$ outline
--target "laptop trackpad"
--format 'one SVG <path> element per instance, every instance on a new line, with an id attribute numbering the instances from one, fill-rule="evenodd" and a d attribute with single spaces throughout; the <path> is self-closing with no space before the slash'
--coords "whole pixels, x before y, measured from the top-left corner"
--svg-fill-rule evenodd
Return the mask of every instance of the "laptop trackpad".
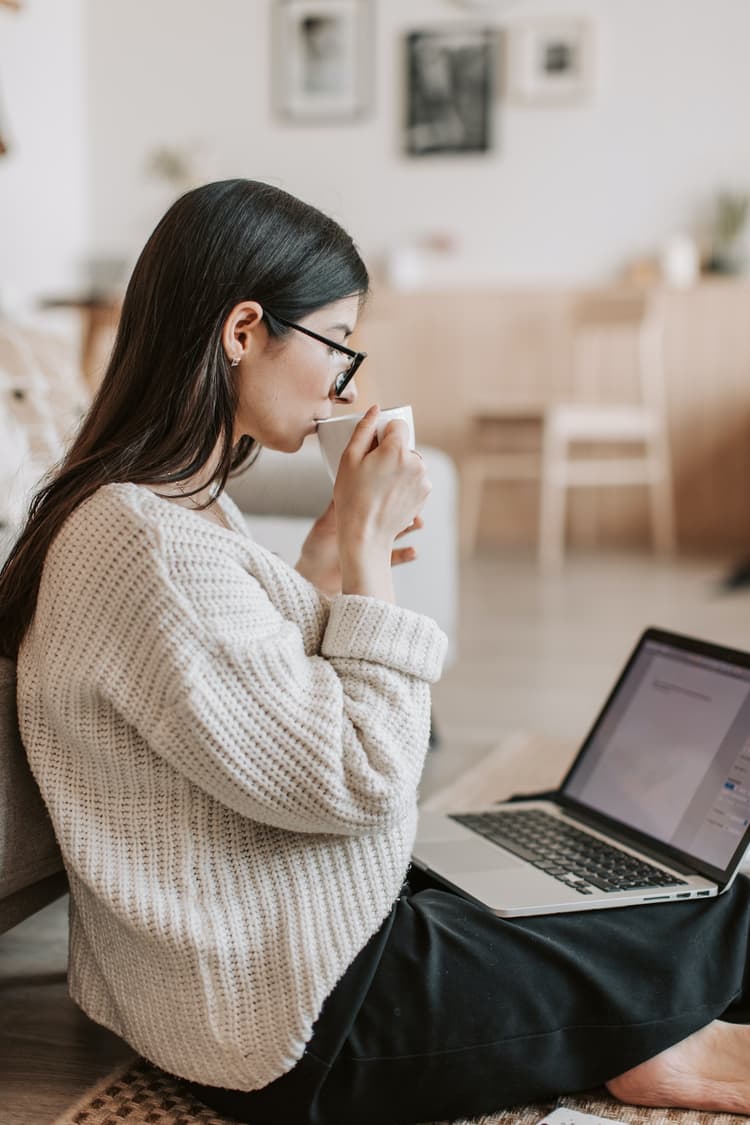
<path id="1" fill-rule="evenodd" d="M 523 862 L 501 848 L 478 839 L 477 841 L 458 841 L 425 844 L 418 848 L 419 859 L 434 869 L 447 875 L 462 872 L 493 870 L 497 871 L 501 870 L 527 866 Z"/>

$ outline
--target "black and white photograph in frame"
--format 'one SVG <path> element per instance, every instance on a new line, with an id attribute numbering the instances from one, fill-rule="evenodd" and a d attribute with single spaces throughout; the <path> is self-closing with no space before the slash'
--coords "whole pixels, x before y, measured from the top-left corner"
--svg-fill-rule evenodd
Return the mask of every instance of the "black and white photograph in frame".
<path id="1" fill-rule="evenodd" d="M 585 100 L 591 94 L 593 81 L 593 37 L 590 24 L 584 20 L 564 17 L 551 17 L 541 21 L 515 26 L 510 30 L 508 58 L 508 93 L 513 101 L 544 104 L 563 104 Z"/>
<path id="2" fill-rule="evenodd" d="M 406 38 L 406 152 L 411 155 L 486 153 L 492 146 L 492 107 L 497 38 L 494 31 L 484 28 L 445 27 L 440 29 L 412 32 Z"/>
<path id="3" fill-rule="evenodd" d="M 372 0 L 276 0 L 274 11 L 273 81 L 275 106 L 282 116 L 299 123 L 345 122 L 363 116 L 371 106 Z"/>

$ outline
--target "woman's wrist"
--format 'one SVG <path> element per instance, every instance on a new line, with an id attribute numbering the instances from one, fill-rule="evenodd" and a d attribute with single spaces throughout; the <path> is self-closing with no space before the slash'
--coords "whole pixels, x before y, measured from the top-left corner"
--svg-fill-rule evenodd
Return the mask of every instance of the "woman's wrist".
<path id="1" fill-rule="evenodd" d="M 296 571 L 328 597 L 332 597 L 341 592 L 341 577 L 338 563 L 334 566 L 322 567 L 318 561 L 303 552 L 295 565 Z"/>
<path id="2" fill-rule="evenodd" d="M 385 601 L 395 602 L 390 556 L 390 545 L 386 548 L 373 543 L 368 545 L 363 543 L 351 550 L 342 545 L 341 554 L 341 593 L 375 597 Z"/>

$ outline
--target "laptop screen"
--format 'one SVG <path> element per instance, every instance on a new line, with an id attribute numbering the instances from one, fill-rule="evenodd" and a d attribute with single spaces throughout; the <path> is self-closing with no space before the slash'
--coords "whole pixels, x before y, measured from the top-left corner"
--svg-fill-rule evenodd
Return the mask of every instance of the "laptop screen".
<path id="1" fill-rule="evenodd" d="M 692 857 L 722 869 L 727 867 L 747 830 L 750 819 L 750 669 L 654 640 L 646 640 L 636 653 L 564 785 L 564 793 L 591 809 L 639 830 Z"/>

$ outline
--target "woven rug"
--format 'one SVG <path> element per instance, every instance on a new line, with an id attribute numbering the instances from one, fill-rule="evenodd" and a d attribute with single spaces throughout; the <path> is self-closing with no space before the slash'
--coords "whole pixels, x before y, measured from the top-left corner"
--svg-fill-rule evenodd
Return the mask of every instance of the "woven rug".
<path id="1" fill-rule="evenodd" d="M 75 1106 L 56 1121 L 55 1125 L 170 1125 L 235 1125 L 232 1120 L 219 1116 L 186 1094 L 182 1084 L 140 1059 L 136 1059 L 102 1081 Z M 601 1090 L 589 1094 L 560 1098 L 555 1104 L 634 1125 L 736 1125 L 750 1118 L 734 1115 L 663 1109 L 648 1109 L 623 1105 Z M 453 1125 L 536 1125 L 553 1107 L 553 1103 L 540 1103 L 506 1110 L 468 1122 L 464 1121 Z M 279 1121 L 279 1125 L 305 1125 L 301 1122 Z M 354 1117 L 350 1125 L 358 1125 Z"/>
<path id="2" fill-rule="evenodd" d="M 222 1125 L 235 1125 L 232 1120 L 219 1116 L 195 1100 L 180 1081 L 156 1068 L 141 1058 L 135 1058 L 102 1080 L 75 1105 L 55 1121 L 54 1125 Z M 435 810 L 467 811 L 520 792 L 529 792 L 554 787 L 564 774 L 574 749 L 567 743 L 517 732 L 506 737 L 498 747 L 454 782 L 423 801 L 423 807 Z M 601 1089 L 544 1103 L 507 1109 L 471 1122 L 463 1121 L 452 1125 L 534 1125 L 557 1105 L 635 1125 L 737 1125 L 750 1117 L 665 1109 L 647 1109 L 622 1105 Z M 304 1125 L 299 1122 L 279 1121 L 278 1125 Z"/>

